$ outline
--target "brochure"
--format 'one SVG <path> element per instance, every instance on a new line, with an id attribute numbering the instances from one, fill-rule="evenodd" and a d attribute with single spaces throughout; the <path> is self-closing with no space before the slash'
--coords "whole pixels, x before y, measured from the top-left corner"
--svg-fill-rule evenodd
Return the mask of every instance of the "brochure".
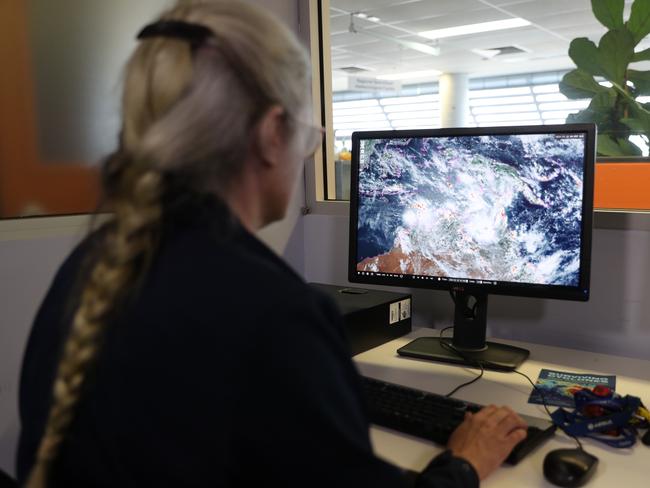
<path id="1" fill-rule="evenodd" d="M 531 392 L 528 402 L 536 404 L 544 404 L 540 395 L 537 389 L 542 390 L 547 405 L 571 408 L 575 408 L 573 396 L 574 392 L 584 388 L 591 389 L 598 385 L 604 385 L 614 391 L 616 384 L 616 375 L 586 374 L 542 369 L 536 383 L 537 388 Z"/>

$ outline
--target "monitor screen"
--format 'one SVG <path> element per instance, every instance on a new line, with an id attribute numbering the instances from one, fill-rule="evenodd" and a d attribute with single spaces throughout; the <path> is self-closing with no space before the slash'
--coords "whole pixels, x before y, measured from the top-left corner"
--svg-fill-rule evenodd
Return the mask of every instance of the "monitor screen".
<path id="1" fill-rule="evenodd" d="M 474 290 L 489 293 L 588 300 L 593 194 L 593 169 L 595 154 L 595 129 L 592 124 L 576 125 L 364 132 L 353 133 L 352 160 L 349 279 L 355 282 L 417 287 Z"/>

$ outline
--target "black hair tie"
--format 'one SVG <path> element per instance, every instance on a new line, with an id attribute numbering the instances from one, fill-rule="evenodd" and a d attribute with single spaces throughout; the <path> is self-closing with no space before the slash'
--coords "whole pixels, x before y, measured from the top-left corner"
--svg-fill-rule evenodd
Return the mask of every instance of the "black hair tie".
<path id="1" fill-rule="evenodd" d="M 145 26 L 138 34 L 136 39 L 140 40 L 155 37 L 163 37 L 183 40 L 189 42 L 192 49 L 196 49 L 205 43 L 207 39 L 215 36 L 212 30 L 202 25 L 176 20 L 162 20 Z"/>

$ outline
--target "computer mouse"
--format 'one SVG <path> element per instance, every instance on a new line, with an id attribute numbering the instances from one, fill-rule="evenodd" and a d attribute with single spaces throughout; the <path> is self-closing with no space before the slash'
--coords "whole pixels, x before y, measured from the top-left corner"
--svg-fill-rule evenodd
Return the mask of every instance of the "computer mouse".
<path id="1" fill-rule="evenodd" d="M 580 449 L 559 449 L 551 451 L 546 455 L 543 465 L 543 470 L 545 478 L 550 482 L 558 486 L 565 487 L 578 487 L 582 486 L 591 478 L 595 471 L 599 460 L 594 456 Z"/>
<path id="2" fill-rule="evenodd" d="M 642 438 L 642 443 L 646 445 L 646 446 L 650 446 L 650 429 L 648 429 Z"/>

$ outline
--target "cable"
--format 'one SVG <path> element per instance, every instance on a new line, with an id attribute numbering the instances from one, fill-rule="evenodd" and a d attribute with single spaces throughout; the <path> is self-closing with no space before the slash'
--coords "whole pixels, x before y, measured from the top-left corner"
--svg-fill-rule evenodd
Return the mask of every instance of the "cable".
<path id="1" fill-rule="evenodd" d="M 443 334 L 446 330 L 453 329 L 453 325 L 445 328 L 440 331 L 440 346 L 447 350 L 455 353 L 461 357 L 467 362 L 467 359 L 459 350 L 450 343 L 443 340 L 444 339 Z M 477 366 L 480 368 L 480 372 L 478 376 L 471 380 L 455 387 L 455 388 L 444 396 L 451 397 L 455 393 L 462 388 L 471 384 L 479 380 L 483 377 L 484 373 L 484 367 L 480 362 L 476 362 Z"/>
<path id="2" fill-rule="evenodd" d="M 490 362 L 480 361 L 469 357 L 451 344 L 443 340 L 443 333 L 448 330 L 454 328 L 453 325 L 440 330 L 440 343 L 443 348 L 453 352 L 463 359 L 464 361 L 476 364 L 481 370 L 480 374 L 473 379 L 457 386 L 452 391 L 445 395 L 446 397 L 450 397 L 460 389 L 477 381 L 483 377 L 484 373 L 484 366 L 490 366 Z M 536 392 L 538 392 L 542 400 L 543 407 L 553 423 L 569 437 L 576 441 L 578 448 L 582 451 L 584 451 L 581 441 L 575 436 L 568 433 L 563 427 L 558 425 L 554 422 L 543 392 L 527 375 L 515 369 L 501 372 L 513 372 L 525 377 L 533 387 Z"/>
<path id="3" fill-rule="evenodd" d="M 540 395 L 544 407 L 548 415 L 552 418 L 552 415 L 549 409 L 544 395 L 542 390 L 525 374 L 521 372 L 516 370 L 512 370 L 512 372 L 516 373 L 526 378 L 533 387 Z M 559 428 L 568 436 L 575 440 L 580 450 L 585 451 L 582 444 L 578 437 L 568 433 L 563 427 L 558 425 Z M 555 426 L 556 425 L 554 421 Z"/>

